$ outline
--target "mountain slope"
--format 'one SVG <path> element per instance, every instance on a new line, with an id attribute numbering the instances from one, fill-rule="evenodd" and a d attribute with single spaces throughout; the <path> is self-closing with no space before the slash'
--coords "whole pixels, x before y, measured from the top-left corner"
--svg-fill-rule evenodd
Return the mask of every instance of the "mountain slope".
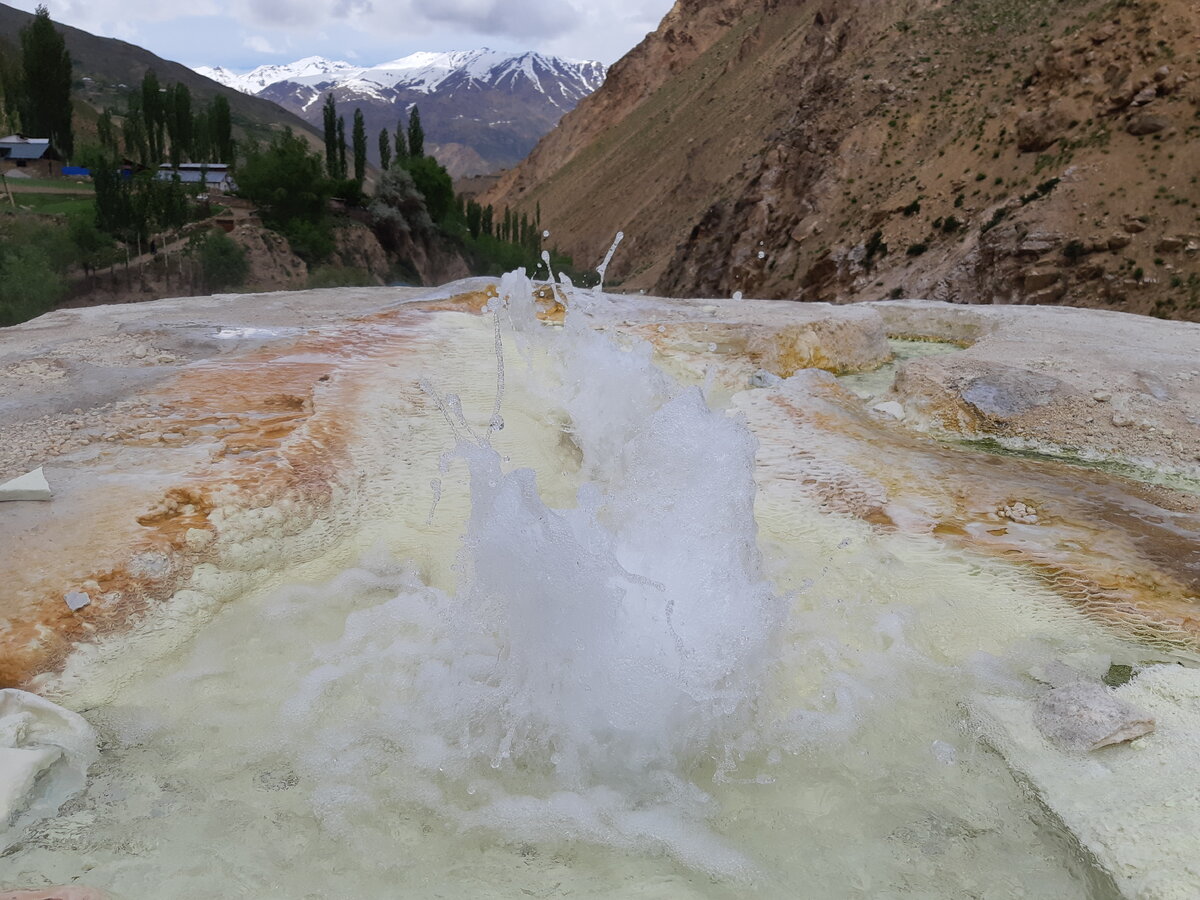
<path id="1" fill-rule="evenodd" d="M 841 301 L 917 294 L 965 302 L 1065 302 L 1200 319 L 1200 193 L 1194 161 L 1200 154 L 1200 8 L 1188 0 L 956 0 L 916 0 L 902 5 L 875 0 L 732 0 L 726 3 L 680 0 L 656 32 L 613 67 L 605 86 L 584 101 L 483 199 L 532 211 L 537 203 L 554 242 L 581 263 L 598 260 L 618 229 L 627 236 L 609 272 L 628 286 L 672 295 L 731 294 Z"/>
<path id="2" fill-rule="evenodd" d="M 318 126 L 322 120 L 322 101 L 331 92 L 347 120 L 356 108 L 361 108 L 370 137 L 369 156 L 377 161 L 376 135 L 383 128 L 393 132 L 400 117 L 418 103 L 429 146 L 458 175 L 477 174 L 516 164 L 561 117 L 604 81 L 605 68 L 597 62 L 568 60 L 534 53 L 511 54 L 483 49 L 450 53 L 417 53 L 401 59 L 369 67 L 356 67 L 344 62 L 312 57 L 285 65 L 262 66 L 242 76 L 216 69 L 199 70 L 233 87 L 276 102 Z"/>
<path id="3" fill-rule="evenodd" d="M 163 59 L 140 47 L 119 40 L 102 37 L 56 22 L 56 27 L 61 31 L 72 59 L 78 97 L 97 110 L 110 105 L 124 110 L 127 90 L 139 86 L 147 70 L 154 69 L 161 84 L 176 82 L 186 84 L 194 100 L 206 101 L 220 93 L 229 100 L 235 130 L 242 135 L 262 139 L 285 126 L 315 139 L 316 131 L 304 120 L 266 100 L 250 96 L 220 84 L 180 64 Z M 0 36 L 19 46 L 19 31 L 33 18 L 31 14 L 0 4 Z M 92 79 L 80 85 L 84 77 Z"/>

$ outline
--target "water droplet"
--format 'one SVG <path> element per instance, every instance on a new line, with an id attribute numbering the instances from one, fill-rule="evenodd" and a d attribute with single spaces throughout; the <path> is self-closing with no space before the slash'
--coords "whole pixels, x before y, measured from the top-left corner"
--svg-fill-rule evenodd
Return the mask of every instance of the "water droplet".
<path id="1" fill-rule="evenodd" d="M 708 352 L 715 352 L 717 349 L 717 344 L 710 342 L 707 346 Z"/>
<path id="2" fill-rule="evenodd" d="M 658 333 L 665 333 L 666 329 L 665 325 L 660 324 L 656 329 Z"/>
<path id="3" fill-rule="evenodd" d="M 542 232 L 542 237 L 544 238 L 548 238 L 550 237 L 550 233 L 547 229 Z"/>
<path id="4" fill-rule="evenodd" d="M 739 301 L 743 299 L 743 293 L 740 291 L 735 291 L 733 295 L 732 300 Z"/>
<path id="5" fill-rule="evenodd" d="M 764 259 L 766 254 L 765 253 L 765 252 L 760 250 L 757 255 L 759 259 Z"/>

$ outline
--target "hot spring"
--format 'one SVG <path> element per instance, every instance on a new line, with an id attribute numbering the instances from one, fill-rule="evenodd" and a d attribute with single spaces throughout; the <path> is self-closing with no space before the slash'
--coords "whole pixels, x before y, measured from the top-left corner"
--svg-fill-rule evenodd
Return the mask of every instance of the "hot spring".
<path id="1" fill-rule="evenodd" d="M 785 462 L 804 457 L 830 470 L 841 465 L 837 441 L 804 429 L 772 444 L 764 404 L 782 396 L 812 412 L 835 383 L 810 372 L 747 381 L 720 341 L 666 358 L 646 342 L 594 324 L 612 298 L 564 284 L 552 289 L 509 274 L 481 315 L 444 311 L 391 363 L 393 375 L 371 389 L 370 451 L 347 491 L 354 519 L 313 556 L 289 559 L 286 543 L 244 542 L 239 571 L 266 573 L 233 603 L 209 603 L 184 590 L 134 628 L 74 653 L 62 675 L 40 680 L 39 691 L 81 714 L 97 729 L 102 749 L 84 790 L 12 843 L 0 858 L 0 888 L 83 882 L 123 898 L 302 897 L 1119 897 L 1109 876 L 999 746 L 988 711 L 1029 702 L 1058 665 L 1098 680 L 1115 663 L 1191 661 L 1184 653 L 1136 644 L 1093 619 L 1030 569 L 930 536 L 879 527 L 804 490 L 804 477 L 778 475 Z M 287 511 L 267 506 L 253 511 L 261 520 L 284 520 Z M 212 566 L 211 583 L 234 576 Z"/>

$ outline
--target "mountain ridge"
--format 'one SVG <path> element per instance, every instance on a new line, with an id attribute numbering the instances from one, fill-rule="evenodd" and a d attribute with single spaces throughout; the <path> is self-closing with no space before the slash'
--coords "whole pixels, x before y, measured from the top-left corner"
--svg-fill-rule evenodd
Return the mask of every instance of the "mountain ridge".
<path id="1" fill-rule="evenodd" d="M 369 131 L 391 130 L 413 105 L 419 104 L 430 151 L 447 159 L 453 175 L 480 174 L 519 162 L 545 132 L 553 128 L 561 116 L 603 83 L 607 68 L 595 61 L 567 59 L 533 52 L 511 53 L 482 49 L 441 53 L 420 52 L 392 61 L 360 67 L 344 61 L 311 56 L 291 63 L 263 65 L 241 75 L 218 68 L 199 67 L 198 71 L 222 81 L 225 85 L 275 102 L 317 126 L 321 121 L 323 97 L 331 93 L 342 108 L 361 108 Z M 376 141 L 369 141 L 369 158 L 378 162 Z"/>

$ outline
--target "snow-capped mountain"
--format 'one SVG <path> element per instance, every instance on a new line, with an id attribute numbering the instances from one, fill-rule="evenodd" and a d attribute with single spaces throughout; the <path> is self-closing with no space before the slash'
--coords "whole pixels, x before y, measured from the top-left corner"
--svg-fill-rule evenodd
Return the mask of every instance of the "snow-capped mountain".
<path id="1" fill-rule="evenodd" d="M 286 65 L 271 64 L 260 66 L 244 74 L 238 74 L 222 67 L 196 67 L 195 71 L 222 84 L 251 95 L 257 94 L 269 85 L 284 81 L 315 85 L 330 82 L 362 70 L 346 62 L 327 60 L 321 57 L 311 56 Z"/>
<path id="2" fill-rule="evenodd" d="M 313 56 L 284 65 L 264 65 L 242 75 L 219 67 L 198 67 L 195 71 L 228 86 L 275 102 L 320 126 L 324 97 L 332 92 L 341 114 L 349 121 L 356 107 L 361 109 L 372 139 L 368 144 L 373 159 L 377 153 L 377 132 L 386 128 L 393 132 L 398 121 L 414 104 L 419 106 L 430 149 L 441 157 L 454 174 L 477 174 L 516 164 L 559 119 L 603 82 L 607 69 L 599 62 L 566 59 L 532 52 L 507 53 L 485 49 L 442 53 L 420 52 L 392 61 L 365 67 Z"/>

